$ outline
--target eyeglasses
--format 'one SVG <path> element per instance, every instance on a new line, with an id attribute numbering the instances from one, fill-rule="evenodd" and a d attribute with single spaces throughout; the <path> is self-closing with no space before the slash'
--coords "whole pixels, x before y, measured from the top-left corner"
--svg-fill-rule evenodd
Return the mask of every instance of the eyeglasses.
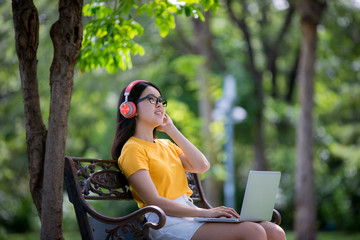
<path id="1" fill-rule="evenodd" d="M 144 97 L 139 99 L 135 102 L 136 104 L 146 99 L 148 99 L 148 100 L 151 104 L 158 105 L 156 104 L 161 103 L 165 108 L 167 105 L 167 100 L 160 97 L 159 98 L 153 95 L 154 94 L 150 94 Z"/>

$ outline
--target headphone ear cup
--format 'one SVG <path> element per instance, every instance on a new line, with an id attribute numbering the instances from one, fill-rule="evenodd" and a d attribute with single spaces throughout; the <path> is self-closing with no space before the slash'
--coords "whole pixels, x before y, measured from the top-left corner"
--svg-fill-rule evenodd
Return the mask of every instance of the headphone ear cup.
<path id="1" fill-rule="evenodd" d="M 121 114 L 126 118 L 133 118 L 135 116 L 136 112 L 136 105 L 132 102 L 124 102 L 120 105 L 119 109 Z"/>

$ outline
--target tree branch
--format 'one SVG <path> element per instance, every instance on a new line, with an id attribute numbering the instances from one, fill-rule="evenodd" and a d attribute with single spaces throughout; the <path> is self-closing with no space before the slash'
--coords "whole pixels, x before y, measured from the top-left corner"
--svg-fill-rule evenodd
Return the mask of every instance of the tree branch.
<path id="1" fill-rule="evenodd" d="M 37 9 L 34 5 L 32 0 L 12 0 L 12 7 L 15 32 L 15 40 L 16 50 L 19 61 L 19 68 L 23 97 L 25 116 L 26 140 L 29 165 L 30 181 L 30 190 L 35 205 L 40 217 L 42 211 L 41 207 L 43 180 L 43 170 L 45 147 L 45 141 L 47 133 L 45 125 L 42 118 L 38 88 L 37 69 L 37 52 L 39 41 L 39 21 Z"/>
<path id="2" fill-rule="evenodd" d="M 295 6 L 292 2 L 288 3 L 290 4 L 285 18 L 277 36 L 270 47 L 268 43 L 264 43 L 267 41 L 262 41 L 264 46 L 266 50 L 267 68 L 272 74 L 272 95 L 273 97 L 277 97 L 277 73 L 276 60 L 279 54 L 279 47 L 283 45 L 282 44 L 284 37 L 290 26 L 292 18 L 295 12 Z"/>
<path id="3" fill-rule="evenodd" d="M 252 73 L 256 76 L 260 75 L 256 67 L 255 62 L 252 44 L 251 43 L 251 39 L 249 30 L 244 17 L 240 18 L 236 17 L 231 6 L 232 2 L 232 0 L 227 0 L 226 3 L 227 9 L 230 17 L 233 22 L 240 28 L 243 33 L 247 46 L 249 58 L 249 66 L 251 73 Z M 245 16 L 245 11 L 243 8 L 243 13 Z"/>

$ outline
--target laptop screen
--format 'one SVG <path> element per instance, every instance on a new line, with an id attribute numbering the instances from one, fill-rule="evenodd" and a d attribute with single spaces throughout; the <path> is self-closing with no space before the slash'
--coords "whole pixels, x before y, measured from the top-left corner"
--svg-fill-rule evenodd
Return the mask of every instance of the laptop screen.
<path id="1" fill-rule="evenodd" d="M 270 221 L 272 216 L 273 209 L 275 205 L 276 197 L 280 180 L 281 174 L 280 172 L 264 171 L 250 171 L 248 178 L 244 197 L 240 215 L 240 219 L 244 221 Z"/>

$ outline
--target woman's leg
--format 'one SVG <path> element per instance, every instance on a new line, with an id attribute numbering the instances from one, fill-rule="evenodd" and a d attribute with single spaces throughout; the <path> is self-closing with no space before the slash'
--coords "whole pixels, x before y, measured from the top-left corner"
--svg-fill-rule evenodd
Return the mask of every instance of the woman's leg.
<path id="1" fill-rule="evenodd" d="M 265 229 L 267 236 L 267 240 L 286 240 L 286 236 L 284 230 L 279 226 L 273 223 L 269 222 L 260 222 L 262 223 L 258 223 Z"/>
<path id="2" fill-rule="evenodd" d="M 258 223 L 248 222 L 244 222 L 242 223 L 206 223 L 199 228 L 195 233 L 191 239 L 192 240 L 225 240 L 266 240 L 267 238 L 266 232 L 264 227 Z M 186 229 L 183 230 L 186 231 Z"/>

